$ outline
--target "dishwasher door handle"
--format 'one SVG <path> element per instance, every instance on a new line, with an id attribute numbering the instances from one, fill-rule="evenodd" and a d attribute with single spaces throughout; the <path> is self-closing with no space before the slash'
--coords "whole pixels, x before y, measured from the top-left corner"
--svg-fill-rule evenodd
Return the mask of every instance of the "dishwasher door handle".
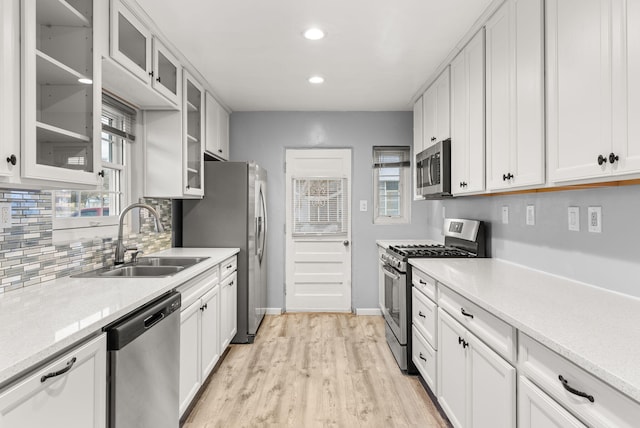
<path id="1" fill-rule="evenodd" d="M 148 329 L 152 327 L 159 322 L 165 317 L 164 311 L 160 311 L 144 319 L 144 325 L 145 329 Z"/>

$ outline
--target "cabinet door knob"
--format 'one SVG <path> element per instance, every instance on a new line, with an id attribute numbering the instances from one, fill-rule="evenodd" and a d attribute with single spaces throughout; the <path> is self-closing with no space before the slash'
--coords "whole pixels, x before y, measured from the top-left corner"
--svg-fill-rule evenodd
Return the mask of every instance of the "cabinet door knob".
<path id="1" fill-rule="evenodd" d="M 463 339 L 459 336 L 458 344 L 462 344 L 464 341 L 464 339 Z"/>
<path id="2" fill-rule="evenodd" d="M 16 165 L 17 161 L 16 155 L 12 154 L 10 156 L 6 158 L 7 162 L 14 166 Z"/>
<path id="3" fill-rule="evenodd" d="M 436 139 L 436 137 L 431 137 L 431 141 L 435 141 Z"/>
<path id="4" fill-rule="evenodd" d="M 218 152 L 221 153 L 224 151 L 222 149 L 218 149 Z"/>
<path id="5" fill-rule="evenodd" d="M 427 318 L 426 317 L 420 310 L 418 314 L 418 315 L 423 318 Z"/>
<path id="6" fill-rule="evenodd" d="M 607 162 L 607 158 L 602 155 L 599 155 L 597 160 L 598 164 L 598 165 L 602 165 Z"/>
<path id="7" fill-rule="evenodd" d="M 151 71 L 147 74 L 149 74 L 149 76 L 153 77 L 154 76 L 154 72 L 152 71 Z"/>
<path id="8" fill-rule="evenodd" d="M 612 164 L 619 160 L 619 156 L 614 154 L 613 152 L 609 154 L 609 162 Z"/>

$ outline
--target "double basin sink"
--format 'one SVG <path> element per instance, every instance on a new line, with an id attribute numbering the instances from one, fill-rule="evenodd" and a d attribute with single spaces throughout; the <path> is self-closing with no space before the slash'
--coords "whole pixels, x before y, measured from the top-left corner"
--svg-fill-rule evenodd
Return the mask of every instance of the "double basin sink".
<path id="1" fill-rule="evenodd" d="M 139 257 L 136 261 L 120 265 L 103 268 L 73 276 L 76 277 L 90 278 L 103 277 L 122 277 L 126 278 L 139 277 L 167 277 L 175 274 L 208 258 L 209 257 L 164 257 L 156 256 L 154 257 Z"/>

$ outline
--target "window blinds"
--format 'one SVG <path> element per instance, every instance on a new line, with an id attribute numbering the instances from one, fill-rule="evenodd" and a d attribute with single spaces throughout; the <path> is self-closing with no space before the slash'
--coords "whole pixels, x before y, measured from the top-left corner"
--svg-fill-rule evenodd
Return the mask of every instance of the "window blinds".
<path id="1" fill-rule="evenodd" d="M 347 233 L 347 226 L 348 216 L 346 179 L 342 178 L 293 178 L 293 225 L 292 236 L 317 235 L 339 235 Z"/>
<path id="2" fill-rule="evenodd" d="M 113 136 L 121 138 L 130 143 L 135 142 L 135 125 L 136 111 L 132 108 L 110 96 L 103 93 L 102 97 L 102 132 Z"/>
<path id="3" fill-rule="evenodd" d="M 377 169 L 380 168 L 387 168 L 410 167 L 410 151 L 408 147 L 374 147 L 374 163 L 373 167 Z"/>

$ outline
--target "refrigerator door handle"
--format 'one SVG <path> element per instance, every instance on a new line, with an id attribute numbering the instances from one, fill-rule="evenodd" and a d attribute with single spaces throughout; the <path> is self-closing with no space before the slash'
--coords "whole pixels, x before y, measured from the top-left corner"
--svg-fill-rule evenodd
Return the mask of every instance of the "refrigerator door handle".
<path id="1" fill-rule="evenodd" d="M 260 247 L 259 260 L 261 264 L 263 257 L 266 243 L 267 235 L 267 214 L 266 203 L 264 193 L 261 185 L 260 190 L 261 216 L 259 217 L 261 225 L 260 235 L 261 249 Z"/>

